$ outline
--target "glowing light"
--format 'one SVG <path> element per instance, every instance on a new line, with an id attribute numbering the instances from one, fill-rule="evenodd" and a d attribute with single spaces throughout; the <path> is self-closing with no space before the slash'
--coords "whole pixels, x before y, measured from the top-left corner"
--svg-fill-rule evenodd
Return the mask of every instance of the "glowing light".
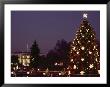
<path id="1" fill-rule="evenodd" d="M 76 66 L 76 65 L 74 65 L 74 69 L 78 68 Z"/>
<path id="2" fill-rule="evenodd" d="M 88 28 L 86 31 L 88 32 Z"/>
<path id="3" fill-rule="evenodd" d="M 72 72 L 68 71 L 68 75 L 72 74 L 70 73 Z"/>
<path id="4" fill-rule="evenodd" d="M 81 61 L 84 61 L 84 58 L 81 58 Z"/>
<path id="5" fill-rule="evenodd" d="M 88 67 L 93 68 L 94 67 L 93 64 L 89 64 L 91 65 Z"/>
<path id="6" fill-rule="evenodd" d="M 14 72 L 11 72 L 11 74 L 14 74 Z"/>
<path id="7" fill-rule="evenodd" d="M 84 35 L 81 36 L 84 37 Z"/>
<path id="8" fill-rule="evenodd" d="M 84 27 L 83 24 L 82 27 Z"/>
<path id="9" fill-rule="evenodd" d="M 98 56 L 98 51 L 97 54 Z"/>
<path id="10" fill-rule="evenodd" d="M 82 30 L 79 31 L 82 32 Z"/>
<path id="11" fill-rule="evenodd" d="M 43 75 L 46 75 L 46 73 L 43 73 Z"/>
<path id="12" fill-rule="evenodd" d="M 83 46 L 80 48 L 83 50 L 86 48 Z"/>
<path id="13" fill-rule="evenodd" d="M 18 69 L 18 66 L 16 66 L 16 69 Z"/>
<path id="14" fill-rule="evenodd" d="M 27 74 L 30 74 L 30 72 L 27 72 Z"/>
<path id="15" fill-rule="evenodd" d="M 58 74 L 61 75 L 61 73 Z"/>
<path id="16" fill-rule="evenodd" d="M 59 64 L 57 63 L 54 64 L 55 66 Z"/>
<path id="17" fill-rule="evenodd" d="M 69 68 L 70 67 L 66 68 L 69 69 Z"/>
<path id="18" fill-rule="evenodd" d="M 85 13 L 83 14 L 83 18 L 87 18 L 87 15 L 89 14 Z"/>
<path id="19" fill-rule="evenodd" d="M 71 59 L 71 62 L 73 62 L 73 59 Z"/>
<path id="20" fill-rule="evenodd" d="M 63 62 L 61 62 L 57 65 L 62 66 L 63 64 Z"/>
<path id="21" fill-rule="evenodd" d="M 82 71 L 80 73 L 81 75 L 85 75 L 83 74 L 86 72 Z"/>
<path id="22" fill-rule="evenodd" d="M 30 56 L 27 56 L 27 58 L 30 58 Z"/>
<path id="23" fill-rule="evenodd" d="M 79 52 L 76 53 L 79 54 Z"/>
<path id="24" fill-rule="evenodd" d="M 94 46 L 94 50 L 96 47 L 97 46 Z"/>
<path id="25" fill-rule="evenodd" d="M 77 42 L 80 43 L 80 41 Z"/>
<path id="26" fill-rule="evenodd" d="M 75 47 L 73 47 L 73 50 L 75 50 Z"/>
<path id="27" fill-rule="evenodd" d="M 15 70 L 15 67 L 12 68 Z"/>
<path id="28" fill-rule="evenodd" d="M 39 68 L 38 71 L 40 70 Z"/>
<path id="29" fill-rule="evenodd" d="M 98 74 L 100 74 L 100 70 L 98 70 Z"/>
<path id="30" fill-rule="evenodd" d="M 90 52 L 89 50 L 89 54 L 92 54 L 91 50 Z"/>
<path id="31" fill-rule="evenodd" d="M 98 61 L 96 57 L 95 61 L 96 59 L 96 63 Z"/>

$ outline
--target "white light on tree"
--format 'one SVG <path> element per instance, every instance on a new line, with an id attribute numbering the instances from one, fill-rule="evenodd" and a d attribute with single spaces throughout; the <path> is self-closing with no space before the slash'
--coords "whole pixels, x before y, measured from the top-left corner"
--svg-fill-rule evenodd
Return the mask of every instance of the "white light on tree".
<path id="1" fill-rule="evenodd" d="M 86 48 L 83 46 L 80 48 L 83 50 Z"/>
<path id="2" fill-rule="evenodd" d="M 68 75 L 72 74 L 70 73 L 72 72 L 68 71 Z"/>
<path id="3" fill-rule="evenodd" d="M 28 75 L 30 72 L 27 72 Z"/>
<path id="4" fill-rule="evenodd" d="M 85 13 L 83 14 L 83 18 L 87 18 L 87 15 L 89 14 Z"/>
<path id="5" fill-rule="evenodd" d="M 96 47 L 97 46 L 94 46 L 94 50 Z"/>
<path id="6" fill-rule="evenodd" d="M 58 74 L 61 75 L 61 73 Z"/>
<path id="7" fill-rule="evenodd" d="M 84 37 L 84 35 L 81 36 Z"/>
<path id="8" fill-rule="evenodd" d="M 43 75 L 46 75 L 46 73 L 43 73 Z"/>
<path id="9" fill-rule="evenodd" d="M 96 61 L 97 63 L 97 58 L 95 59 Z"/>
<path id="10" fill-rule="evenodd" d="M 73 50 L 75 50 L 75 47 L 73 47 Z"/>
<path id="11" fill-rule="evenodd" d="M 80 41 L 77 42 L 80 43 Z"/>
<path id="12" fill-rule="evenodd" d="M 83 74 L 86 72 L 82 71 L 80 73 L 81 75 L 85 75 Z"/>
<path id="13" fill-rule="evenodd" d="M 82 27 L 84 27 L 83 24 Z"/>
<path id="14" fill-rule="evenodd" d="M 59 64 L 57 63 L 53 64 L 56 66 Z"/>
<path id="15" fill-rule="evenodd" d="M 84 61 L 84 58 L 81 58 L 81 61 Z"/>
<path id="16" fill-rule="evenodd" d="M 73 62 L 73 59 L 71 59 L 71 62 Z"/>
<path id="17" fill-rule="evenodd" d="M 18 66 L 16 66 L 16 69 L 18 69 Z"/>
<path id="18" fill-rule="evenodd" d="M 76 65 L 74 65 L 74 69 L 76 69 Z"/>
<path id="19" fill-rule="evenodd" d="M 91 50 L 90 52 L 89 50 L 89 54 L 92 54 Z"/>
<path id="20" fill-rule="evenodd" d="M 79 54 L 79 52 L 76 53 Z"/>
<path id="21" fill-rule="evenodd" d="M 88 67 L 93 68 L 94 67 L 93 64 L 89 64 L 91 65 Z"/>
<path id="22" fill-rule="evenodd" d="M 98 56 L 98 51 L 97 54 Z"/>

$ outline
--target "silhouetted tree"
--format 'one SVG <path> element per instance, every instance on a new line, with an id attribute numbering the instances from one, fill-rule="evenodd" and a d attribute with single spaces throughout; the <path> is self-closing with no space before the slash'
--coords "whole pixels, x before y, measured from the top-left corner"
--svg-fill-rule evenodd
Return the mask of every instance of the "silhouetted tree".
<path id="1" fill-rule="evenodd" d="M 54 51 L 55 50 L 50 50 L 47 54 L 46 65 L 49 69 L 53 69 L 54 67 L 54 63 L 56 60 L 56 55 Z"/>
<path id="2" fill-rule="evenodd" d="M 63 62 L 63 67 L 66 67 L 68 65 L 69 57 L 68 59 L 69 46 L 68 42 L 63 39 L 62 40 L 58 40 L 54 49 L 56 53 L 57 59 L 59 62 Z"/>
<path id="3" fill-rule="evenodd" d="M 15 67 L 19 64 L 18 57 L 19 56 L 13 55 L 11 57 L 11 69 L 12 71 L 14 66 Z"/>
<path id="4" fill-rule="evenodd" d="M 11 63 L 15 64 L 16 62 L 18 64 L 19 63 L 18 58 L 18 56 L 14 55 L 13 55 L 11 57 Z"/>
<path id="5" fill-rule="evenodd" d="M 69 44 L 67 42 L 67 40 L 66 42 L 63 38 L 62 40 L 58 40 L 53 50 L 50 50 L 47 55 L 47 61 L 49 68 L 59 70 L 61 70 L 68 65 L 69 57 L 68 59 L 69 48 Z M 59 64 L 55 66 L 55 63 L 57 63 Z M 62 63 L 62 65 L 58 65 L 61 64 Z"/>
<path id="6" fill-rule="evenodd" d="M 32 45 L 30 49 L 31 51 L 31 61 L 30 66 L 36 68 L 38 65 L 38 60 L 40 52 L 40 50 L 37 43 L 36 44 L 36 40 L 35 40 Z"/>

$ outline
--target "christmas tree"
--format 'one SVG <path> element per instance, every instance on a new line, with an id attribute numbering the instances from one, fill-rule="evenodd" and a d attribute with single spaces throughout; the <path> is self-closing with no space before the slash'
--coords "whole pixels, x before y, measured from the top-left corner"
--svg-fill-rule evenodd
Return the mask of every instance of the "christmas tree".
<path id="1" fill-rule="evenodd" d="M 83 19 L 79 28 L 77 32 L 76 31 L 76 36 L 74 40 L 71 42 L 70 47 L 69 58 L 70 56 L 70 63 L 67 69 L 68 69 L 69 75 L 71 74 L 72 75 L 88 76 L 101 76 L 99 75 L 100 65 L 100 48 L 97 43 L 96 34 L 93 28 L 87 19 L 87 14 L 85 14 L 87 13 L 83 14 Z"/>

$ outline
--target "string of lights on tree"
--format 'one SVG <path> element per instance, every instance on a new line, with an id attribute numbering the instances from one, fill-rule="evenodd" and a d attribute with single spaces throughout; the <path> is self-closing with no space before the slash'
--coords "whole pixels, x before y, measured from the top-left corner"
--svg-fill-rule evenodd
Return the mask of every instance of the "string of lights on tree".
<path id="1" fill-rule="evenodd" d="M 98 48 L 98 46 L 96 42 L 96 34 L 93 28 L 90 23 L 89 23 L 87 19 L 88 15 L 89 14 L 84 13 L 83 15 L 83 19 L 79 28 L 77 32 L 76 31 L 76 36 L 74 40 L 72 42 L 70 46 L 70 50 L 69 54 L 70 60 L 69 66 L 67 67 L 68 71 L 69 76 L 70 74 L 73 75 L 99 75 L 100 73 L 99 74 L 100 68 L 100 48 Z"/>

